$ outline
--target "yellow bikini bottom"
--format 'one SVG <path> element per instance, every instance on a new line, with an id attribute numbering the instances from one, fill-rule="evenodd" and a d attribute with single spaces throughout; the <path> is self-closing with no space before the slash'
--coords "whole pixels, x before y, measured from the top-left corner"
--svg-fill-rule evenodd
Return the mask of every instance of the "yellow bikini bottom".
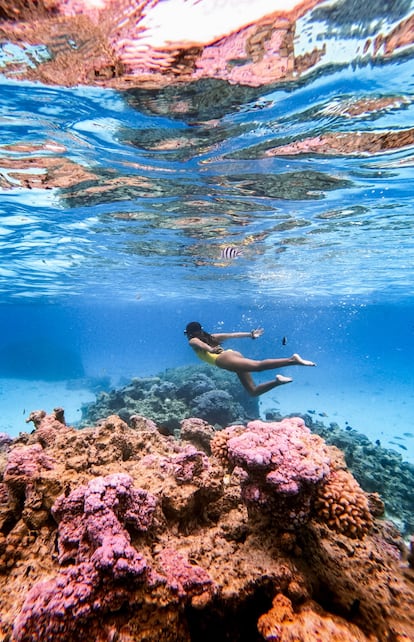
<path id="1" fill-rule="evenodd" d="M 207 363 L 211 365 L 216 365 L 216 361 L 219 356 L 225 352 L 230 352 L 234 350 L 228 349 L 219 353 L 215 353 L 203 351 L 202 350 L 198 351 L 196 351 L 198 358 Z"/>

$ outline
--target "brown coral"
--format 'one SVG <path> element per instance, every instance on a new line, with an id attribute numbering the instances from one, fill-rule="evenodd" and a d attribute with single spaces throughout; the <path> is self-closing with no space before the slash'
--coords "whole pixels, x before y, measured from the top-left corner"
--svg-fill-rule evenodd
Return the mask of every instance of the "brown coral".
<path id="1" fill-rule="evenodd" d="M 234 425 L 223 430 L 216 432 L 210 444 L 212 455 L 218 459 L 226 468 L 229 464 L 228 449 L 227 445 L 230 438 L 240 435 L 246 429 L 245 426 L 239 425 Z"/>
<path id="2" fill-rule="evenodd" d="M 373 522 L 368 503 L 368 498 L 355 479 L 347 470 L 337 470 L 332 472 L 327 482 L 318 489 L 317 496 L 314 506 L 318 520 L 326 523 L 330 528 L 351 538 L 363 538 L 371 529 Z"/>

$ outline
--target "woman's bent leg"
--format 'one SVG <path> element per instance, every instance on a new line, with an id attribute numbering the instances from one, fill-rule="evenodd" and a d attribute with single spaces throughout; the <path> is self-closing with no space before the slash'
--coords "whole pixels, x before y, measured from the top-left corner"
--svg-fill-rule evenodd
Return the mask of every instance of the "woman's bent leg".
<path id="1" fill-rule="evenodd" d="M 247 372 L 237 373 L 239 379 L 243 386 L 251 396 L 256 397 L 269 391 L 278 386 L 291 382 L 293 380 L 291 378 L 282 376 L 283 375 L 277 375 L 275 379 L 269 382 L 264 383 L 256 385 L 251 375 Z"/>

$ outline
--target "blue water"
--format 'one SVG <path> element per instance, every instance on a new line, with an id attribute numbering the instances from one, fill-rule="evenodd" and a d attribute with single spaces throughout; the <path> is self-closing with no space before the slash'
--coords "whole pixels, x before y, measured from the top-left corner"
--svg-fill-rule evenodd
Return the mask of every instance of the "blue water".
<path id="1" fill-rule="evenodd" d="M 411 141 L 357 150 L 270 155 L 268 150 L 328 134 L 385 135 L 410 130 L 414 121 L 412 57 L 406 53 L 381 64 L 345 64 L 327 67 L 294 85 L 244 90 L 212 84 L 196 95 L 182 85 L 175 93 L 135 91 L 134 95 L 103 89 L 80 87 L 68 89 L 3 79 L 0 83 L 1 150 L 0 205 L 0 429 L 15 434 L 25 429 L 24 418 L 32 409 L 24 391 L 60 382 L 76 397 L 76 390 L 88 390 L 92 398 L 97 385 L 117 385 L 126 379 L 196 362 L 182 335 L 186 322 L 199 319 L 209 331 L 266 328 L 261 340 L 236 344 L 249 357 L 285 356 L 295 351 L 319 363 L 316 369 L 297 368 L 284 372 L 294 377 L 294 383 L 262 397 L 261 408 L 278 407 L 287 412 L 313 411 L 326 420 L 352 426 L 414 460 L 414 430 L 414 253 L 412 203 L 414 192 L 414 147 Z M 220 257 L 225 246 L 237 247 L 243 254 L 228 262 Z M 47 411 L 66 402 L 65 395 L 51 399 Z M 359 107 L 380 99 L 388 99 L 374 110 Z M 187 101 L 192 109 L 174 110 L 179 101 Z M 79 408 L 74 407 L 68 419 L 77 421 Z M 20 392 L 13 396 L 13 381 Z"/>

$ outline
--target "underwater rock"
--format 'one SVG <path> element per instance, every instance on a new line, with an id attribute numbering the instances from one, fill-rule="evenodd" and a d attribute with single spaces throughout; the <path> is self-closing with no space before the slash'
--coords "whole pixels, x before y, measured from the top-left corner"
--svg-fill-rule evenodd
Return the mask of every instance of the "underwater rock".
<path id="1" fill-rule="evenodd" d="M 7 452 L 13 440 L 7 433 L 1 432 L 0 433 L 0 452 Z"/>
<path id="2" fill-rule="evenodd" d="M 52 638 L 64 642 L 105 642 L 116 639 L 131 642 L 187 642 L 267 640 L 275 639 L 304 641 L 318 637 L 322 642 L 377 642 L 414 639 L 414 587 L 412 581 L 411 557 L 394 525 L 377 517 L 381 503 L 370 502 L 350 474 L 340 453 L 308 430 L 300 418 L 287 418 L 280 422 L 255 421 L 216 431 L 198 418 L 188 419 L 187 436 L 206 431 L 213 455 L 193 444 L 160 434 L 152 421 L 137 415 L 131 428 L 114 414 L 95 425 L 77 430 L 40 411 L 33 413 L 35 430 L 14 440 L 0 468 L 0 634 L 11 642 L 43 642 Z M 318 503 L 321 489 L 345 482 L 349 507 L 357 496 L 356 507 L 374 506 L 375 515 L 369 514 L 370 526 L 356 538 L 350 528 L 334 530 Z M 264 494 L 256 496 L 245 491 L 254 482 Z M 270 518 L 269 506 L 281 519 Z M 338 481 L 338 471 L 347 473 Z"/>
<path id="3" fill-rule="evenodd" d="M 202 366 L 169 369 L 153 378 L 135 378 L 123 388 L 99 394 L 96 401 L 82 406 L 82 419 L 79 425 L 84 426 L 115 413 L 130 425 L 132 415 L 141 415 L 153 420 L 161 429 L 164 434 L 171 434 L 180 429 L 181 421 L 190 417 L 199 417 L 211 424 L 223 427 L 231 423 L 242 422 L 259 416 L 257 399 L 253 399 L 247 395 L 236 378 L 229 373 Z"/>

